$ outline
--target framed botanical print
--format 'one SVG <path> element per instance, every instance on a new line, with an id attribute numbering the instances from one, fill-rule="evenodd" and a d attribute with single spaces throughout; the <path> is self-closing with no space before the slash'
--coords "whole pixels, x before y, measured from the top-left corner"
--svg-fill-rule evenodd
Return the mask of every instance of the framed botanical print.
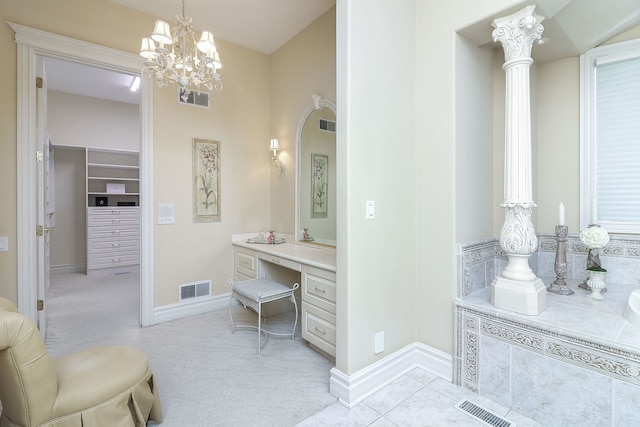
<path id="1" fill-rule="evenodd" d="M 327 155 L 312 153 L 311 166 L 311 205 L 311 218 L 326 218 L 328 213 L 328 171 L 329 163 Z"/>
<path id="2" fill-rule="evenodd" d="M 221 217 L 220 180 L 220 142 L 193 138 L 193 200 L 194 222 L 219 222 Z"/>

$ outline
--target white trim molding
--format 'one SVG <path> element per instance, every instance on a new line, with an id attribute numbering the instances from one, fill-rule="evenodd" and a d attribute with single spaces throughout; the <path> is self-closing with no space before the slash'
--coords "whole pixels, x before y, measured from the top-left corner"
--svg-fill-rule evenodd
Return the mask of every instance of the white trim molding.
<path id="1" fill-rule="evenodd" d="M 196 301 L 179 303 L 167 305 L 155 308 L 153 318 L 155 323 L 161 323 L 187 317 L 206 313 L 222 309 L 227 309 L 229 306 L 230 293 L 225 293 L 208 298 Z M 232 305 L 239 305 L 237 301 Z"/>
<path id="2" fill-rule="evenodd" d="M 337 398 L 340 403 L 349 408 L 353 407 L 382 388 L 411 370 L 417 367 L 430 372 L 447 381 L 452 382 L 453 364 L 453 357 L 446 353 L 421 343 L 415 342 L 351 375 L 344 374 L 335 367 L 331 369 L 330 384 L 330 393 Z"/>

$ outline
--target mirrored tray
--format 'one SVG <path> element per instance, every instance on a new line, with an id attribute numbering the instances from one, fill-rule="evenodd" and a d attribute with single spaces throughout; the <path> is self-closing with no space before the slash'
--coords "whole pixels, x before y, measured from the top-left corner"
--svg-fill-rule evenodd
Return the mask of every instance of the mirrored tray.
<path id="1" fill-rule="evenodd" d="M 269 242 L 267 238 L 251 238 L 247 240 L 247 243 L 258 244 L 281 244 L 286 242 L 287 241 L 283 238 L 275 238 L 275 241 L 272 243 Z"/>

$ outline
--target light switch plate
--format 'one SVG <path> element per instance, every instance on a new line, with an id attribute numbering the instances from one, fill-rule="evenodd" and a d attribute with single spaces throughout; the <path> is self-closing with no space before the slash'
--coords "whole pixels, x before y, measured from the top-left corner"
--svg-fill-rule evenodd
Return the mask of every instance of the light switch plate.
<path id="1" fill-rule="evenodd" d="M 4 252 L 8 251 L 8 237 L 4 236 L 5 237 L 0 237 L 0 252 Z"/>
<path id="2" fill-rule="evenodd" d="M 158 225 L 175 224 L 175 204 L 158 204 Z"/>
<path id="3" fill-rule="evenodd" d="M 367 200 L 369 201 L 366 201 L 366 218 L 367 220 L 371 220 L 375 219 L 375 201 L 371 200 Z"/>

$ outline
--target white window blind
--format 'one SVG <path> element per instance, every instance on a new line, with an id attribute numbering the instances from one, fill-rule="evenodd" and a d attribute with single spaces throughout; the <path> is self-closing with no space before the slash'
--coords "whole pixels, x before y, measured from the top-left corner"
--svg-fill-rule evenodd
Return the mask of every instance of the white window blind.
<path id="1" fill-rule="evenodd" d="M 597 47 L 583 54 L 580 59 L 581 119 L 580 228 L 584 230 L 589 224 L 598 223 L 610 232 L 640 234 L 640 38 L 619 43 Z"/>
<path id="2" fill-rule="evenodd" d="M 596 62 L 595 131 L 595 191 L 597 198 L 598 223 L 609 224 L 609 228 L 624 224 L 640 226 L 640 56 L 636 58 L 602 64 Z"/>

